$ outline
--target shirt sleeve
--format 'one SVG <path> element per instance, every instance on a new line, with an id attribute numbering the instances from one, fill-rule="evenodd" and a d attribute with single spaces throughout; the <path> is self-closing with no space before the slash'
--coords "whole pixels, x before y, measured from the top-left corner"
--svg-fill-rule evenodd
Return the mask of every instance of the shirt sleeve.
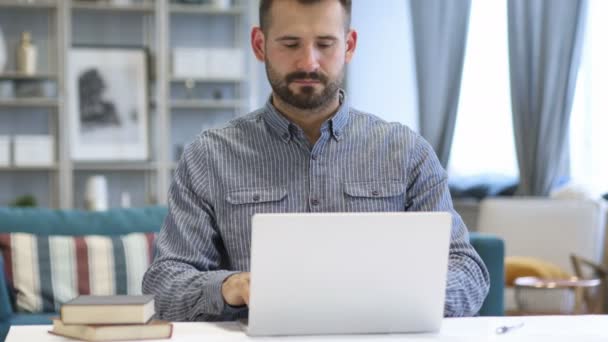
<path id="1" fill-rule="evenodd" d="M 485 265 L 470 243 L 467 229 L 459 214 L 454 210 L 447 182 L 447 174 L 441 165 L 431 146 L 421 136 L 416 136 L 416 141 L 413 145 L 412 157 L 409 162 L 408 169 L 407 201 L 406 211 L 446 211 L 452 214 L 452 226 L 449 255 L 446 294 L 444 314 L 447 317 L 472 316 L 478 313 L 489 290 L 489 274 Z"/>
<path id="2" fill-rule="evenodd" d="M 175 173 L 172 185 L 170 186 L 168 203 L 169 211 L 155 243 L 156 256 L 143 278 L 143 293 L 154 295 L 157 318 L 172 321 L 190 321 L 201 320 L 210 321 L 229 320 L 237 318 L 246 309 L 232 307 L 224 303 L 221 291 L 222 282 L 229 276 L 238 272 L 226 270 L 222 262 L 227 256 L 219 233 L 215 223 L 213 207 L 209 203 L 210 191 L 208 173 L 207 152 L 202 137 L 187 147 Z"/>

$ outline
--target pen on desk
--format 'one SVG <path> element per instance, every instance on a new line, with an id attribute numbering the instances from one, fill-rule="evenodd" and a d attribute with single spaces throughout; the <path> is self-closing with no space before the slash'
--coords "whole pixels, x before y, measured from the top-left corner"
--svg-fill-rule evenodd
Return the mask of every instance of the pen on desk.
<path id="1" fill-rule="evenodd" d="M 507 326 L 501 326 L 496 329 L 496 334 L 504 334 L 518 328 L 522 327 L 525 324 L 522 322 L 520 323 L 515 325 Z"/>

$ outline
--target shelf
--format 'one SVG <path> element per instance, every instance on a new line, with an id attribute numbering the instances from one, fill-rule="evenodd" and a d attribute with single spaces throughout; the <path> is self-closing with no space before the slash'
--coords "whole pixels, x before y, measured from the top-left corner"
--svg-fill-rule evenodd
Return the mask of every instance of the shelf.
<path id="1" fill-rule="evenodd" d="M 250 15 L 257 9 L 254 1 L 248 0 L 221 1 L 231 6 L 214 5 L 220 1 L 211 0 L 188 1 L 182 0 L 0 0 L 0 17 L 16 20 L 14 30 L 4 30 L 6 43 L 18 43 L 22 30 L 29 29 L 36 38 L 43 39 L 45 63 L 33 76 L 17 73 L 13 56 L 6 70 L 0 72 L 0 83 L 7 84 L 6 96 L 0 98 L 0 128 L 5 128 L 5 135 L 46 132 L 53 137 L 55 158 L 52 166 L 40 167 L 0 166 L 0 184 L 15 181 L 14 186 L 4 190 L 8 199 L 18 196 L 22 188 L 30 188 L 48 197 L 48 205 L 58 208 L 71 208 L 82 202 L 83 180 L 91 175 L 102 174 L 121 181 L 109 188 L 111 198 L 123 191 L 132 192 L 133 205 L 145 205 L 146 198 L 156 197 L 158 203 L 166 204 L 171 178 L 177 167 L 177 146 L 187 143 L 182 138 L 200 133 L 202 128 L 219 126 L 247 110 L 253 97 L 258 75 L 243 68 L 241 74 L 229 73 L 191 73 L 173 74 L 171 66 L 173 47 L 208 48 L 215 47 L 236 48 L 247 42 L 249 26 L 254 19 Z M 78 99 L 79 93 L 71 88 L 69 69 L 63 65 L 74 45 L 101 45 L 109 47 L 143 46 L 152 50 L 153 58 L 149 61 L 149 78 L 146 83 L 150 90 L 146 105 L 149 112 L 147 134 L 153 156 L 146 160 L 96 160 L 91 155 L 89 160 L 70 160 L 70 153 L 75 142 L 70 137 L 70 101 Z M 18 92 L 17 86 L 25 83 L 44 87 L 39 94 Z M 13 155 L 12 138 L 9 150 Z M 30 181 L 36 178 L 43 178 L 38 182 Z M 175 129 L 181 134 L 171 134 Z"/>
<path id="2" fill-rule="evenodd" d="M 237 78 L 232 78 L 228 77 L 220 78 L 198 77 L 172 77 L 169 82 L 176 83 L 184 83 L 188 81 L 193 81 L 196 83 L 237 83 L 242 82 L 245 80 L 239 77 Z"/>
<path id="3" fill-rule="evenodd" d="M 180 4 L 171 4 L 169 8 L 171 13 L 178 14 L 194 14 L 217 15 L 239 15 L 244 12 L 243 8 L 239 6 L 234 6 L 230 8 L 226 9 L 219 8 L 212 5 Z"/>
<path id="4" fill-rule="evenodd" d="M 15 98 L 13 99 L 0 99 L 0 107 L 21 107 L 44 108 L 48 108 L 57 107 L 59 104 L 59 100 L 55 99 L 39 98 Z"/>
<path id="5" fill-rule="evenodd" d="M 27 75 L 15 72 L 3 72 L 5 73 L 0 73 L 0 79 L 3 80 L 56 80 L 57 78 L 57 74 L 51 73 L 41 73 L 33 75 Z"/>
<path id="6" fill-rule="evenodd" d="M 27 8 L 36 9 L 56 9 L 57 5 L 57 2 L 53 0 L 0 0 L 0 8 L 20 8 L 29 9 Z"/>
<path id="7" fill-rule="evenodd" d="M 156 170 L 157 164 L 152 162 L 75 162 L 73 166 L 75 171 L 152 171 Z"/>
<path id="8" fill-rule="evenodd" d="M 96 2 L 74 1 L 72 4 L 72 8 L 76 10 L 98 11 L 109 12 L 130 12 L 149 13 L 154 12 L 155 7 L 153 3 L 145 2 L 147 3 L 135 3 L 127 5 L 121 5 L 109 3 L 101 2 Z"/>
<path id="9" fill-rule="evenodd" d="M 55 171 L 58 169 L 57 165 L 43 166 L 16 166 L 13 165 L 9 166 L 0 166 L 0 172 L 8 172 L 27 171 Z"/>
<path id="10" fill-rule="evenodd" d="M 176 109 L 236 109 L 244 106 L 243 102 L 239 100 L 172 100 L 169 104 L 171 108 Z"/>

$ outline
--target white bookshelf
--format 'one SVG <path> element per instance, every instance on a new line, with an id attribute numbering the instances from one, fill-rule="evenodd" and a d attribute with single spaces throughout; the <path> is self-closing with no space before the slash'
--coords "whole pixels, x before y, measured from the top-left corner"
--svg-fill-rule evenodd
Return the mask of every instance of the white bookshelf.
<path id="1" fill-rule="evenodd" d="M 22 188 L 38 190 L 34 196 L 48 196 L 39 204 L 57 208 L 82 208 L 83 183 L 92 174 L 106 174 L 112 193 L 133 186 L 132 205 L 167 204 L 167 194 L 176 161 L 176 149 L 194 137 L 194 128 L 201 129 L 212 127 L 251 110 L 257 81 L 253 79 L 250 61 L 244 60 L 244 74 L 237 77 L 174 77 L 171 72 L 172 51 L 176 46 L 216 47 L 220 44 L 247 49 L 248 30 L 254 20 L 252 14 L 258 2 L 247 0 L 233 0 L 233 7 L 221 9 L 208 4 L 182 4 L 167 0 L 133 0 L 129 5 L 121 5 L 110 0 L 93 1 L 77 0 L 0 0 L 0 26 L 4 31 L 5 39 L 18 40 L 14 33 L 28 28 L 23 24 L 7 33 L 5 28 L 13 22 L 3 23 L 2 16 L 18 16 L 20 23 L 30 23 L 35 31 L 48 32 L 48 37 L 34 36 L 43 43 L 39 48 L 39 56 L 47 62 L 35 75 L 24 75 L 14 72 L 14 63 L 0 74 L 0 81 L 56 82 L 57 98 L 22 98 L 0 99 L 0 126 L 7 122 L 10 127 L 0 128 L 0 135 L 48 133 L 54 137 L 56 149 L 56 163 L 47 167 L 0 166 L 0 186 L 11 184 L 8 194 L 0 195 L 0 207 L 26 193 L 17 193 Z M 77 162 L 71 160 L 70 123 L 67 105 L 72 95 L 67 84 L 67 72 L 69 64 L 69 50 L 74 46 L 86 45 L 90 41 L 93 46 L 142 46 L 148 50 L 152 58 L 149 99 L 148 136 L 151 157 L 144 161 L 119 161 Z M 184 96 L 184 83 L 194 83 L 206 96 Z M 30 176 L 40 179 L 27 186 L 11 186 L 17 182 L 27 182 Z M 208 95 L 219 88 L 228 95 L 218 99 Z M 42 15 L 50 18 L 43 23 L 36 23 Z M 209 30 L 219 30 L 219 37 L 209 34 Z M 119 198 L 121 194 L 111 193 L 110 198 Z M 190 31 L 201 32 L 198 36 Z"/>

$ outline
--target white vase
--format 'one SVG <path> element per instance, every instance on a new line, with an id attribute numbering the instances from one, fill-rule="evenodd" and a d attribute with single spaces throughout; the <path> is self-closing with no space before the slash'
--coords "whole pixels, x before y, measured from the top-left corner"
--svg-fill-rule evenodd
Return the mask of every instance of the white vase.
<path id="1" fill-rule="evenodd" d="M 87 210 L 96 211 L 103 211 L 107 210 L 109 206 L 108 191 L 108 186 L 106 177 L 99 175 L 95 175 L 88 178 L 86 183 L 85 198 L 85 206 Z"/>
<path id="2" fill-rule="evenodd" d="M 20 74 L 29 75 L 33 75 L 36 73 L 37 59 L 37 48 L 32 42 L 31 33 L 26 31 L 22 33 L 21 41 L 18 47 L 17 52 L 17 70 Z"/>
<path id="3" fill-rule="evenodd" d="M 0 26 L 0 73 L 4 72 L 7 60 L 7 50 L 6 45 L 3 34 L 2 28 Z"/>
<path id="4" fill-rule="evenodd" d="M 230 8 L 231 6 L 231 0 L 213 0 L 212 2 L 213 6 L 217 8 L 222 10 L 226 10 Z"/>

